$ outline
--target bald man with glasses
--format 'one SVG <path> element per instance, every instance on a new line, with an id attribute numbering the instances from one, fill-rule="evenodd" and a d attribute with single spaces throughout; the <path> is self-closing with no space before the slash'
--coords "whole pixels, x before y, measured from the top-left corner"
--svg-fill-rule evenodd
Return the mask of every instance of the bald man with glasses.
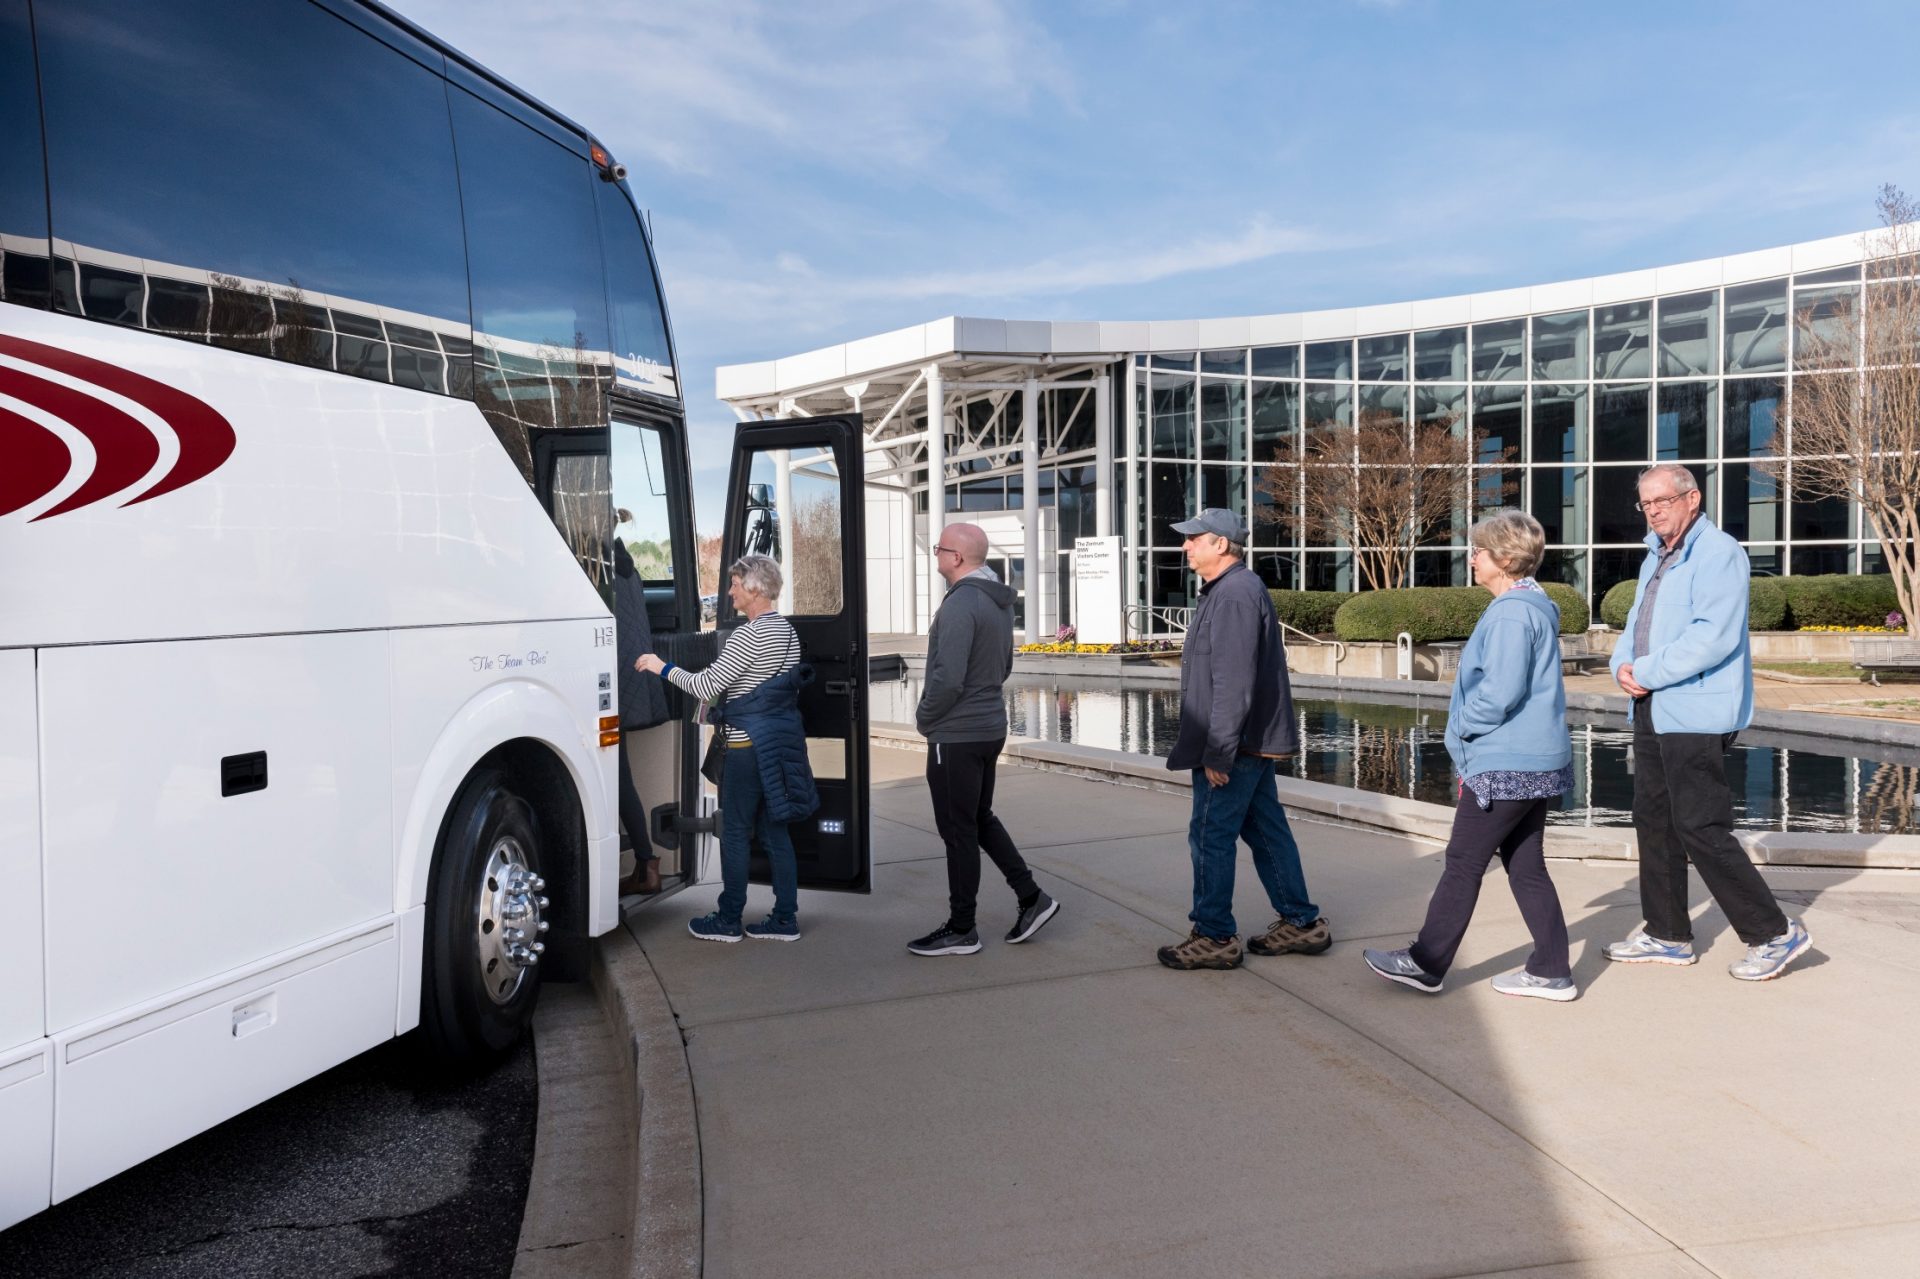
<path id="1" fill-rule="evenodd" d="M 1615 962 L 1684 966 L 1696 963 L 1686 881 L 1689 861 L 1747 949 L 1728 969 L 1735 979 L 1758 982 L 1776 978 L 1812 945 L 1803 923 L 1789 919 L 1733 834 L 1732 803 L 1723 756 L 1753 717 L 1753 677 L 1748 628 L 1751 565 L 1739 543 L 1704 516 L 1698 482 L 1685 466 L 1666 462 L 1646 469 L 1639 478 L 1636 508 L 1647 520 L 1647 551 L 1634 604 L 1611 662 L 1617 684 L 1632 698 L 1634 813 L 1644 927 L 1604 951 Z"/>

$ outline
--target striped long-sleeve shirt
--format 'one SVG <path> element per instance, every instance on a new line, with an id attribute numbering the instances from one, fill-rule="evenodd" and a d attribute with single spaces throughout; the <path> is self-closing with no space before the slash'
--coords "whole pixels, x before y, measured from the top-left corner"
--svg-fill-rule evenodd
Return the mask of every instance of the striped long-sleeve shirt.
<path id="1" fill-rule="evenodd" d="M 665 676 L 679 688 L 702 702 L 712 702 L 722 695 L 735 696 L 747 692 L 798 664 L 801 658 L 800 642 L 789 620 L 771 610 L 737 628 L 725 641 L 715 661 L 701 672 L 690 672 L 676 665 L 668 668 Z M 745 731 L 728 724 L 724 730 L 727 742 L 748 742 Z"/>

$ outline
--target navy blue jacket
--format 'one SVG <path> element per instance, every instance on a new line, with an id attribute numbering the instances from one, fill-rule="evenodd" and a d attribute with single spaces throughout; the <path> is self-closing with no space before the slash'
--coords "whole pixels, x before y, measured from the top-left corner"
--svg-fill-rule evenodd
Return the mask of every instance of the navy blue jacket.
<path id="1" fill-rule="evenodd" d="M 1238 754 L 1284 756 L 1299 747 L 1285 653 L 1274 605 L 1261 579 L 1237 561 L 1202 588 L 1182 650 L 1180 726 L 1165 767 L 1172 770 L 1208 768 L 1229 773 Z"/>
<path id="2" fill-rule="evenodd" d="M 804 821 L 821 805 L 808 760 L 804 727 L 797 703 L 798 691 L 814 680 L 814 667 L 803 662 L 736 697 L 723 698 L 711 708 L 715 724 L 729 724 L 744 730 L 751 738 L 770 820 L 782 822 Z"/>

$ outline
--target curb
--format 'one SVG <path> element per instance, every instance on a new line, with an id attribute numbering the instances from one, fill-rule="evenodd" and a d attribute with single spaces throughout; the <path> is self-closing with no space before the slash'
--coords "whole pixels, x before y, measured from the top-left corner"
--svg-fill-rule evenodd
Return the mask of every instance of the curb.
<path id="1" fill-rule="evenodd" d="M 1735 832 L 1756 865 L 1830 869 L 1920 869 L 1920 836 L 1763 832 Z M 1444 805 L 1360 791 L 1320 782 L 1282 776 L 1277 779 L 1281 800 L 1290 808 L 1340 821 L 1446 843 L 1451 830 L 1454 810 Z M 1191 790 L 1190 773 L 1169 771 L 1160 757 L 1010 736 L 1002 756 L 1034 768 L 1120 784 L 1179 793 Z M 1631 828 L 1548 827 L 1544 841 L 1548 857 L 1608 861 L 1637 861 L 1637 840 Z M 924 749 L 924 741 L 907 725 L 876 723 L 869 726 L 873 740 L 894 746 Z"/>
<path id="2" fill-rule="evenodd" d="M 621 1076 L 631 1103 L 635 1139 L 632 1145 L 632 1193 L 626 1274 L 634 1279 L 697 1279 L 703 1268 L 703 1196 L 698 1128 L 693 1087 L 678 1024 L 649 960 L 623 924 L 593 942 L 589 977 L 604 1019 L 618 1044 Z"/>

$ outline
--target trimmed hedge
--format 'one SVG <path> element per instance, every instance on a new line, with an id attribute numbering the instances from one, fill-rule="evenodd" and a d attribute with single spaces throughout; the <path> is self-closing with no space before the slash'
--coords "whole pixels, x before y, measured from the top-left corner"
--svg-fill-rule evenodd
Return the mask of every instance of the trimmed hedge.
<path id="1" fill-rule="evenodd" d="M 1883 626 L 1888 614 L 1901 610 L 1890 575 L 1873 575 L 1836 575 L 1790 576 L 1773 579 L 1784 592 L 1788 627 L 1795 630 L 1812 626 Z"/>
<path id="2" fill-rule="evenodd" d="M 1854 625 L 1877 626 L 1883 624 L 1887 614 L 1898 609 L 1890 578 L 1881 575 L 1857 576 L 1834 575 L 1805 577 L 1756 577 L 1751 581 L 1748 623 L 1751 632 L 1790 630 L 1819 625 L 1850 626 Z M 1637 592 L 1638 579 L 1627 579 L 1610 588 L 1601 602 L 1601 620 L 1615 629 L 1622 629 Z"/>
<path id="3" fill-rule="evenodd" d="M 1340 640 L 1352 642 L 1393 642 L 1402 631 L 1408 633 L 1417 645 L 1466 639 L 1493 598 L 1488 591 L 1477 587 L 1427 587 L 1374 591 L 1349 597 L 1334 617 L 1334 632 Z M 1591 617 L 1585 601 L 1572 588 L 1556 583 L 1541 583 L 1561 611 L 1560 633 L 1583 634 Z"/>
<path id="4" fill-rule="evenodd" d="M 1290 626 L 1311 635 L 1323 635 L 1333 632 L 1335 615 L 1343 604 L 1351 598 L 1350 593 L 1337 591 L 1295 590 L 1274 589 L 1269 591 L 1280 620 Z"/>

